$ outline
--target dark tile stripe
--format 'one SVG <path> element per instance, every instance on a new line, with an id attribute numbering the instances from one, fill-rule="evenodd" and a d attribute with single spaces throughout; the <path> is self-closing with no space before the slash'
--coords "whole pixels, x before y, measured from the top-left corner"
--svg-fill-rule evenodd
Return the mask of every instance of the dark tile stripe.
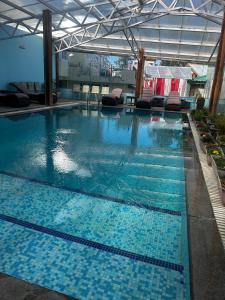
<path id="1" fill-rule="evenodd" d="M 178 264 L 172 263 L 165 261 L 142 255 L 131 252 L 96 242 L 79 237 L 64 233 L 45 227 L 38 225 L 9 216 L 0 214 L 0 219 L 11 223 L 31 229 L 40 232 L 59 238 L 80 244 L 97 249 L 125 257 L 135 260 L 165 268 L 177 271 L 181 273 L 183 272 L 183 266 Z"/>
<path id="2" fill-rule="evenodd" d="M 0 171 L 0 175 L 1 174 L 21 179 L 28 180 L 28 181 L 48 186 L 64 190 L 81 194 L 94 197 L 97 198 L 114 202 L 131 206 L 133 206 L 146 209 L 152 211 L 168 214 L 176 216 L 181 216 L 181 212 L 152 206 L 150 205 L 138 203 L 130 200 L 129 201 L 105 195 L 102 195 L 97 193 L 87 192 L 80 189 L 63 186 L 59 186 L 53 183 L 50 183 L 46 181 L 41 180 L 15 174 L 10 172 L 4 171 Z"/>

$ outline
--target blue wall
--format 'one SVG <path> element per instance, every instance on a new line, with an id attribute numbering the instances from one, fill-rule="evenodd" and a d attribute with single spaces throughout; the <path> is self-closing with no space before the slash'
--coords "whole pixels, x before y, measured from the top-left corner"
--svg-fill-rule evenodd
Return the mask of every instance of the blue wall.
<path id="1" fill-rule="evenodd" d="M 35 81 L 43 83 L 44 81 L 44 76 L 43 53 L 43 41 L 41 37 L 37 36 L 26 36 L 28 37 L 15 38 L 10 40 L 6 40 L 0 41 L 0 89 L 8 89 L 11 87 L 7 84 L 12 81 Z M 55 77 L 54 74 L 54 66 L 53 69 L 53 77 Z M 26 49 L 21 49 L 21 46 L 25 48 Z"/>

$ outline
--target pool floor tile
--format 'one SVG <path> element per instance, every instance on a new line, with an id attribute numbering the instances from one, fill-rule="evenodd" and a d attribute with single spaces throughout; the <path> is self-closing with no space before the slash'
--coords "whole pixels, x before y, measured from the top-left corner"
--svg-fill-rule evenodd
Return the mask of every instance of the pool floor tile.
<path id="1" fill-rule="evenodd" d="M 2 221 L 0 221 L 1 244 L 1 252 L 0 271 L 16 277 L 21 278 L 53 290 L 59 291 L 67 295 L 81 299 L 124 299 L 147 300 L 145 299 L 180 300 L 185 299 L 185 288 L 183 283 L 184 279 L 182 274 L 176 271 L 148 264 L 95 249 L 82 245 L 63 240 L 41 233 Z"/>

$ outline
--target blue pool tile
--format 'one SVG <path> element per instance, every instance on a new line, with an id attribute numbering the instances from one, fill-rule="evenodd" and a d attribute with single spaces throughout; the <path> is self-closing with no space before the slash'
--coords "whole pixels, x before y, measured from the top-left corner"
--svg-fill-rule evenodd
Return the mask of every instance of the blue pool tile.
<path id="1" fill-rule="evenodd" d="M 184 279 L 182 273 L 172 270 L 159 267 L 112 254 L 85 246 L 60 239 L 41 233 L 2 221 L 0 221 L 0 228 L 1 238 L 3 243 L 1 251 L 0 271 L 14 276 L 20 278 L 25 278 L 29 281 L 66 294 L 81 299 L 166 299 L 170 300 L 179 299 L 185 299 L 185 292 L 184 285 L 179 282 Z M 15 263 L 15 256 L 17 259 Z"/>
<path id="2" fill-rule="evenodd" d="M 68 191 L 62 190 L 16 178 L 4 175 L 0 175 L 2 190 L 0 197 L 0 213 L 6 215 L 13 216 L 19 219 L 54 229 L 90 240 L 119 248 L 139 254 L 145 255 L 159 259 L 164 259 L 169 262 L 180 263 L 180 247 L 182 216 L 164 213 L 159 211 L 149 210 L 112 202 Z M 20 193 L 16 192 L 20 189 Z"/>

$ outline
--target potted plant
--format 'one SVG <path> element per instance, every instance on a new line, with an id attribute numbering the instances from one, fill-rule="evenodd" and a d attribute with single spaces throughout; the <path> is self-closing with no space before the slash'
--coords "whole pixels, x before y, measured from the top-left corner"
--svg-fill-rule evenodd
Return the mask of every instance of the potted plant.
<path id="1" fill-rule="evenodd" d="M 218 129 L 221 134 L 225 134 L 225 115 L 218 115 L 215 120 L 215 125 L 217 129 Z"/>

